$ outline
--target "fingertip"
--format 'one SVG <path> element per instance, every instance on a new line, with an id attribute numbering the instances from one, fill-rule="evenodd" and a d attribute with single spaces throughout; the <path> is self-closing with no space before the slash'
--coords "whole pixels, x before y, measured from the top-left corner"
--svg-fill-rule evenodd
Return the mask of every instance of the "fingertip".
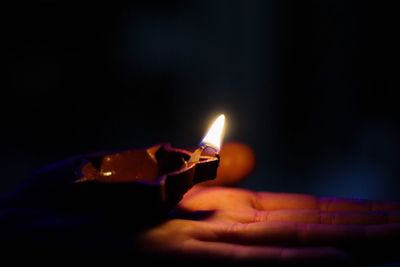
<path id="1" fill-rule="evenodd" d="M 254 152 L 252 148 L 244 143 L 238 142 L 228 142 L 223 144 L 220 153 L 220 163 L 218 169 L 217 178 L 204 184 L 205 185 L 234 185 L 250 176 L 253 171 L 254 171 L 256 163 L 256 157 Z"/>

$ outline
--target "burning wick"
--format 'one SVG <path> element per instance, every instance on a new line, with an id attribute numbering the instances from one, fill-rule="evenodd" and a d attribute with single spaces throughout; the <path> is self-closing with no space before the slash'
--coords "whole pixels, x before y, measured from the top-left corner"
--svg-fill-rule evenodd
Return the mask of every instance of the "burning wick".
<path id="1" fill-rule="evenodd" d="M 200 147 L 194 151 L 189 161 L 190 162 L 196 162 L 200 160 L 201 155 L 204 151 L 208 152 L 209 147 L 216 156 L 219 153 L 222 141 L 224 127 L 225 121 L 225 117 L 222 113 L 214 122 L 209 129 L 207 133 L 203 139 L 200 143 Z"/>

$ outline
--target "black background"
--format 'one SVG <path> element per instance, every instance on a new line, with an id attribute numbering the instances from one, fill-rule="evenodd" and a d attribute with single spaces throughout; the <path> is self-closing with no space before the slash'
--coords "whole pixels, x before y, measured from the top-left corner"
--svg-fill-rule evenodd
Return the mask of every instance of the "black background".
<path id="1" fill-rule="evenodd" d="M 400 199 L 399 164 L 399 101 L 396 92 L 399 88 L 398 33 L 398 12 L 390 1 L 148 1 L 119 4 L 75 4 L 53 1 L 37 1 L 2 8 L 2 65 L 6 67 L 1 83 L 0 128 L 1 151 L 0 166 L 0 194 L 9 191 L 38 167 L 75 155 L 89 152 L 147 146 L 161 142 L 170 142 L 177 147 L 192 146 L 198 143 L 212 119 L 223 111 L 227 117 L 227 138 L 247 142 L 255 149 L 258 159 L 257 171 L 242 185 L 254 189 L 382 199 Z"/>

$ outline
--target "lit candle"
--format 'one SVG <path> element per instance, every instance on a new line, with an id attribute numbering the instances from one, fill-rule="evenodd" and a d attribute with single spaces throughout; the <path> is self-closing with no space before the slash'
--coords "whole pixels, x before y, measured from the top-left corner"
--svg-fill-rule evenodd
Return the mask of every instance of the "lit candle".
<path id="1" fill-rule="evenodd" d="M 89 206 L 93 206 L 93 202 L 102 203 L 101 206 L 109 206 L 113 208 L 124 202 L 129 204 L 140 203 L 146 198 L 146 203 L 151 203 L 155 206 L 170 208 L 177 204 L 186 192 L 194 185 L 201 182 L 215 179 L 220 161 L 219 153 L 222 141 L 225 119 L 224 115 L 220 115 L 211 126 L 196 151 L 192 153 L 184 149 L 174 148 L 168 144 L 161 144 L 145 149 L 133 149 L 91 158 L 79 171 L 80 175 L 75 183 L 82 192 L 83 203 L 89 201 Z M 110 198 L 116 200 L 110 202 Z"/>
<path id="2" fill-rule="evenodd" d="M 202 146 L 214 148 L 217 152 L 219 152 L 221 147 L 224 130 L 225 121 L 225 117 L 222 113 L 214 122 L 200 144 Z"/>
<path id="3" fill-rule="evenodd" d="M 225 121 L 225 117 L 222 113 L 213 123 L 210 127 L 207 133 L 200 143 L 200 148 L 196 149 L 192 156 L 190 160 L 190 162 L 195 162 L 199 160 L 201 156 L 202 153 L 218 155 L 219 152 L 221 147 L 224 131 Z M 210 149 L 211 151 L 208 150 Z"/>

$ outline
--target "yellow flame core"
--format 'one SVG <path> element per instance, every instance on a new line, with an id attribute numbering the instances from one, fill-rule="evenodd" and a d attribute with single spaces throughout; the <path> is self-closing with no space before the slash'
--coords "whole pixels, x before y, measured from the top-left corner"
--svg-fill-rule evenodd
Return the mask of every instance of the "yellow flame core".
<path id="1" fill-rule="evenodd" d="M 211 147 L 215 149 L 219 152 L 221 146 L 224 128 L 225 121 L 225 117 L 222 113 L 214 122 L 201 142 L 200 145 L 203 145 Z"/>

